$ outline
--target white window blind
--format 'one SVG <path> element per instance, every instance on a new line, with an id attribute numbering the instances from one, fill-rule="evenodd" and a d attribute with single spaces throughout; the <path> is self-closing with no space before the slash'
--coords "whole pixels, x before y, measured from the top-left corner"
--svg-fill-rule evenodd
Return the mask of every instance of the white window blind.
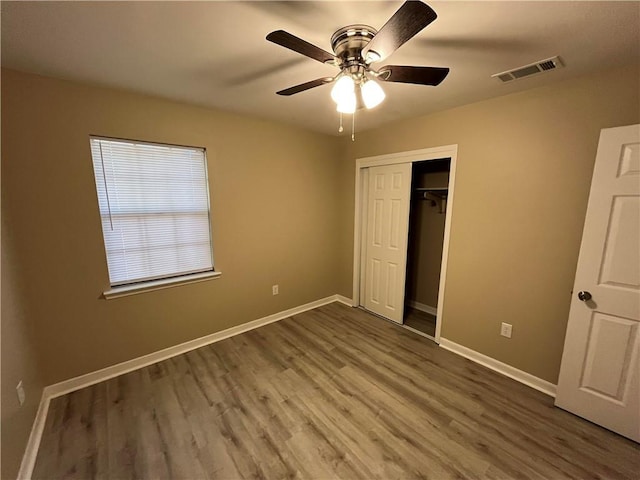
<path id="1" fill-rule="evenodd" d="M 206 159 L 204 149 L 91 137 L 90 141 L 102 226 L 111 285 L 116 286 L 213 270 L 213 264 Z"/>

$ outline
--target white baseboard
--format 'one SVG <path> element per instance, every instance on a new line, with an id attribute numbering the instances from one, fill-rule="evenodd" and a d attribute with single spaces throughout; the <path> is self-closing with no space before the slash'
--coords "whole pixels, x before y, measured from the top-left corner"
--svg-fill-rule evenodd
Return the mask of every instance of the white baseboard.
<path id="1" fill-rule="evenodd" d="M 339 302 L 351 307 L 355 306 L 352 299 L 338 294 L 336 294 L 335 297 L 335 301 Z"/>
<path id="2" fill-rule="evenodd" d="M 410 307 L 423 312 L 430 314 L 434 316 L 437 316 L 437 308 L 411 300 L 407 301 L 407 303 Z"/>
<path id="3" fill-rule="evenodd" d="M 50 402 L 50 398 L 46 396 L 44 389 L 28 440 L 18 474 L 17 480 L 30 480 L 35 463 L 40 442 L 44 429 L 45 424 Z"/>
<path id="4" fill-rule="evenodd" d="M 190 351 L 225 339 L 260 327 L 321 306 L 338 301 L 338 302 L 350 304 L 348 300 L 341 296 L 333 295 L 328 297 L 280 312 L 208 335 L 173 346 L 87 374 L 70 379 L 45 387 L 45 392 L 49 398 L 54 398 L 71 392 L 147 366 Z"/>
<path id="5" fill-rule="evenodd" d="M 44 387 L 41 400 L 23 458 L 19 472 L 18 479 L 30 479 L 31 477 L 44 428 L 50 400 L 57 397 L 95 384 L 190 351 L 292 316 L 336 301 L 352 307 L 352 300 L 337 294 L 293 308 L 192 340 L 127 361 Z"/>
<path id="6" fill-rule="evenodd" d="M 556 396 L 556 385 L 490 357 L 446 339 L 441 337 L 440 340 L 440 347 L 462 356 L 466 358 L 531 387 L 548 395 L 554 397 Z"/>

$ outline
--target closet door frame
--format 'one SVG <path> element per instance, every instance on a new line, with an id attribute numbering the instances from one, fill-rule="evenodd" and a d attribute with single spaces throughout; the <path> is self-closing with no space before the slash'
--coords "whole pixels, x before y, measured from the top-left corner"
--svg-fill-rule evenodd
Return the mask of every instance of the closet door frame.
<path id="1" fill-rule="evenodd" d="M 443 309 L 446 290 L 446 281 L 452 212 L 454 207 L 455 177 L 458 145 L 448 145 L 443 146 L 356 159 L 355 178 L 354 248 L 353 283 L 353 300 L 352 305 L 356 307 L 361 306 L 362 290 L 365 284 L 362 280 L 364 263 L 363 259 L 364 253 L 363 240 L 366 233 L 366 224 L 368 172 L 368 167 L 406 163 L 411 163 L 448 158 L 450 162 L 450 169 L 443 246 L 440 280 L 439 285 L 435 338 L 436 343 L 440 343 L 440 336 L 443 320 Z"/>

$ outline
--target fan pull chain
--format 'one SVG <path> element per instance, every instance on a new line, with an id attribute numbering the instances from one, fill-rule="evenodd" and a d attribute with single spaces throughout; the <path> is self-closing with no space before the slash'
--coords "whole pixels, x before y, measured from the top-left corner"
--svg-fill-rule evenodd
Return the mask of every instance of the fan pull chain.
<path id="1" fill-rule="evenodd" d="M 356 115 L 355 110 L 352 115 L 352 126 L 351 139 L 353 143 L 355 140 L 355 117 Z"/>
<path id="2" fill-rule="evenodd" d="M 343 116 L 342 112 L 339 112 L 339 123 L 340 121 L 338 132 L 341 133 L 344 131 L 343 124 Z"/>

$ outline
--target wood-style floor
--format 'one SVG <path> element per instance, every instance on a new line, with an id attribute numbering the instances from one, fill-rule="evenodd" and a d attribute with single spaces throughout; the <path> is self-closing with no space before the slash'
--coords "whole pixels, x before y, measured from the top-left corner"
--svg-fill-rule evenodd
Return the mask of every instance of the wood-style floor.
<path id="1" fill-rule="evenodd" d="M 411 307 L 405 307 L 404 325 L 408 326 L 428 335 L 435 338 L 436 322 L 436 317 L 433 315 L 416 309 Z"/>
<path id="2" fill-rule="evenodd" d="M 33 478 L 189 479 L 212 478 L 302 479 L 481 478 L 493 479 L 528 478 L 560 479 L 638 478 L 640 474 L 640 450 L 639 445 L 554 407 L 551 398 L 443 349 L 423 337 L 357 309 L 334 303 L 211 345 L 52 400 Z"/>

